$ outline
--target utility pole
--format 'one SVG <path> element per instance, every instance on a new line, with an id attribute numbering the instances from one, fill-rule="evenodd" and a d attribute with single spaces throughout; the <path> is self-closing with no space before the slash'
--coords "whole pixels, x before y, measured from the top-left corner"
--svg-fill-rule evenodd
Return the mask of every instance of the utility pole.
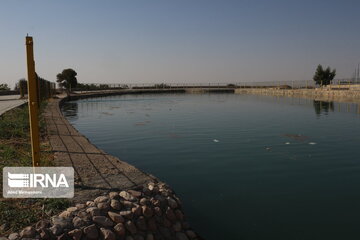
<path id="1" fill-rule="evenodd" d="M 29 36 L 26 36 L 26 48 L 27 60 L 28 82 L 28 98 L 30 130 L 31 141 L 32 153 L 32 159 L 33 167 L 38 167 L 39 165 L 40 156 L 39 135 L 38 106 L 39 102 L 38 93 L 37 83 L 37 79 L 35 71 L 35 64 L 33 50 L 33 38 Z"/>

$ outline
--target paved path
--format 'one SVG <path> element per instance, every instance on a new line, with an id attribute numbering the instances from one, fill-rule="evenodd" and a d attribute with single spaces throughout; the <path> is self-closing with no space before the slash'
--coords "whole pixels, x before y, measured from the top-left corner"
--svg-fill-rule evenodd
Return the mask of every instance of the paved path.
<path id="1" fill-rule="evenodd" d="M 61 99 L 51 99 L 48 104 L 44 114 L 47 127 L 47 132 L 50 144 L 55 155 L 54 161 L 57 166 L 73 166 L 75 171 L 75 195 L 74 202 L 83 202 L 94 198 L 100 194 L 112 190 L 120 190 L 124 189 L 135 188 L 151 181 L 157 181 L 156 178 L 139 170 L 133 166 L 122 161 L 117 158 L 106 153 L 90 143 L 88 139 L 81 134 L 65 119 L 60 110 L 59 105 Z"/>
<path id="2" fill-rule="evenodd" d="M 1 115 L 7 111 L 12 109 L 13 108 L 17 107 L 27 102 L 27 99 L 19 99 L 20 97 L 20 95 L 6 95 L 4 96 L 0 96 L 0 115 Z"/>

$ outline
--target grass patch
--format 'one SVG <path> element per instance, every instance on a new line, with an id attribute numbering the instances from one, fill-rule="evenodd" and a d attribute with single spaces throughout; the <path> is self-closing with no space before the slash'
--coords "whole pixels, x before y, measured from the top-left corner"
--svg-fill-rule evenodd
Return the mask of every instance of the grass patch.
<path id="1" fill-rule="evenodd" d="M 27 138 L 29 135 L 29 128 L 28 107 L 26 106 L 27 107 L 22 107 L 13 109 L 9 111 L 2 115 L 2 118 L 0 122 L 0 133 L 1 139 L 22 138 Z"/>
<path id="2" fill-rule="evenodd" d="M 13 109 L 7 112 L 0 117 L 0 166 L 1 168 L 0 177 L 2 180 L 2 169 L 6 166 L 32 166 L 31 150 L 28 105 Z M 56 214 L 69 206 L 71 202 L 66 199 L 10 199 L 0 198 L 0 236 L 8 234 L 17 231 L 42 219 Z M 50 146 L 45 137 L 46 127 L 43 117 L 40 115 L 39 121 L 40 131 L 40 148 L 41 152 L 40 157 L 40 166 L 53 166 L 53 156 Z M 42 103 L 40 110 L 41 113 L 45 108 L 47 103 Z M 2 181 L 0 181 L 0 186 L 2 190 Z"/>
<path id="3" fill-rule="evenodd" d="M 70 201 L 63 199 L 2 199 L 0 202 L 0 222 L 4 224 L 1 228 L 0 235 L 6 235 L 12 232 L 17 231 L 25 227 L 33 224 L 42 219 L 51 217 L 51 216 L 60 212 L 70 206 Z"/>
<path id="4" fill-rule="evenodd" d="M 28 106 L 24 106 L 22 107 L 13 109 L 7 112 L 0 117 L 0 165 L 1 169 L 6 166 L 32 166 L 30 135 Z M 51 166 L 53 165 L 51 149 L 49 144 L 46 140 L 45 135 L 46 130 L 45 121 L 41 115 L 39 119 L 40 133 L 40 138 L 41 140 L 40 145 L 41 155 L 40 160 L 41 166 Z M 44 102 L 40 108 L 41 112 L 47 106 Z"/>

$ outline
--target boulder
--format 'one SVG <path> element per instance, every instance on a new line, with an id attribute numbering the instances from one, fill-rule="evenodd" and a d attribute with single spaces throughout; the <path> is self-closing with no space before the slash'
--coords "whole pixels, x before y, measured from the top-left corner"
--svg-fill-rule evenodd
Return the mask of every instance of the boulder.
<path id="1" fill-rule="evenodd" d="M 86 239 L 94 240 L 99 238 L 99 233 L 97 228 L 95 224 L 93 224 L 89 226 L 84 228 L 83 231 L 83 232 L 85 235 Z"/>
<path id="2" fill-rule="evenodd" d="M 8 237 L 9 240 L 16 240 L 20 239 L 20 235 L 17 233 L 11 233 Z"/>
<path id="3" fill-rule="evenodd" d="M 94 216 L 92 219 L 94 223 L 102 227 L 112 227 L 114 224 L 110 219 L 104 216 Z"/>
<path id="4" fill-rule="evenodd" d="M 117 199 L 115 200 L 119 199 L 119 193 L 117 192 L 110 192 L 109 194 L 109 198 L 112 199 Z"/>
<path id="5" fill-rule="evenodd" d="M 111 230 L 103 228 L 101 228 L 100 231 L 101 231 L 102 239 L 107 240 L 116 240 L 116 235 Z"/>
<path id="6" fill-rule="evenodd" d="M 136 234 L 137 233 L 137 229 L 135 225 L 132 221 L 130 221 L 130 220 L 126 222 L 125 225 L 126 229 L 132 234 Z"/>
<path id="7" fill-rule="evenodd" d="M 30 226 L 29 226 L 25 228 L 20 232 L 20 237 L 23 238 L 31 238 L 35 237 L 36 233 L 36 231 L 34 227 Z"/>
<path id="8" fill-rule="evenodd" d="M 138 191 L 132 190 L 128 190 L 128 194 L 129 192 L 133 197 L 137 198 L 141 197 L 142 193 Z"/>
<path id="9" fill-rule="evenodd" d="M 142 206 L 142 211 L 144 216 L 148 218 L 152 217 L 153 215 L 153 211 L 150 207 L 146 206 Z"/>
<path id="10" fill-rule="evenodd" d="M 125 191 L 121 191 L 119 194 L 119 196 L 128 201 L 133 201 L 137 199 L 134 197 L 129 193 Z"/>
<path id="11" fill-rule="evenodd" d="M 104 202 L 108 202 L 109 201 L 109 197 L 107 196 L 100 196 L 94 199 L 94 203 L 96 204 Z"/>
<path id="12" fill-rule="evenodd" d="M 115 225 L 113 229 L 114 229 L 115 233 L 122 238 L 123 237 L 124 237 L 126 233 L 126 229 L 123 223 L 119 223 Z"/>
<path id="13" fill-rule="evenodd" d="M 116 210 L 121 210 L 121 205 L 120 201 L 113 199 L 112 199 L 110 203 L 111 208 L 115 209 Z"/>
<path id="14" fill-rule="evenodd" d="M 74 240 L 80 240 L 82 235 L 82 231 L 79 229 L 75 229 L 73 230 L 68 232 L 68 235 Z"/>
<path id="15" fill-rule="evenodd" d="M 118 223 L 124 223 L 125 221 L 123 216 L 117 213 L 113 212 L 110 212 L 109 210 L 108 215 L 113 222 Z"/>

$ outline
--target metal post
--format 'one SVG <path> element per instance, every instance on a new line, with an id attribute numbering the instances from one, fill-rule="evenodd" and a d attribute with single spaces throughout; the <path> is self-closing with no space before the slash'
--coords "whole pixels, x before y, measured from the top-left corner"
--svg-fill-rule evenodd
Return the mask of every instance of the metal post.
<path id="1" fill-rule="evenodd" d="M 40 89 L 40 84 L 39 80 L 40 81 L 38 76 L 35 71 L 35 83 L 37 91 L 37 105 L 39 109 L 40 105 L 40 94 L 41 96 L 40 92 L 41 94 Z M 34 65 L 34 72 L 35 70 L 35 63 Z"/>
<path id="2" fill-rule="evenodd" d="M 51 83 L 47 81 L 46 83 L 47 83 L 46 87 L 47 85 L 47 98 L 50 98 L 51 96 Z"/>
<path id="3" fill-rule="evenodd" d="M 20 98 L 24 98 L 25 94 L 25 92 L 24 85 L 26 85 L 21 82 L 23 81 L 19 81 L 18 86 L 19 86 L 20 94 Z"/>
<path id="4" fill-rule="evenodd" d="M 38 109 L 38 100 L 37 83 L 36 85 L 37 80 L 35 72 L 35 64 L 33 50 L 33 38 L 28 36 L 26 38 L 27 67 L 28 73 L 28 103 L 29 109 L 30 131 L 31 140 L 32 154 L 32 162 L 34 167 L 39 166 L 40 152 L 39 142 Z"/>

